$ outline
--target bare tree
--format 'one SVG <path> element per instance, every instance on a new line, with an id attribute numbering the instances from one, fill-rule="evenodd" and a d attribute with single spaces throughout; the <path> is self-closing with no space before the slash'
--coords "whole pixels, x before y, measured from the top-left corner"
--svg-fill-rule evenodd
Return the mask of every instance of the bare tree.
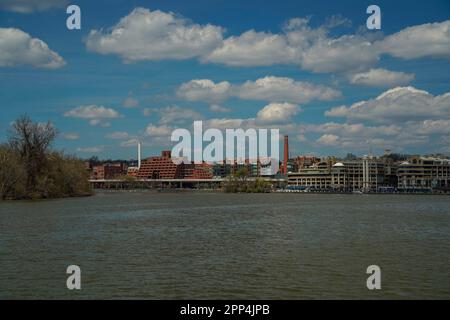
<path id="1" fill-rule="evenodd" d="M 2 145 L 0 148 L 0 199 L 3 200 L 7 198 L 13 198 L 15 197 L 23 192 L 21 182 L 24 178 L 25 174 L 19 158 L 16 152 L 7 147 Z"/>
<path id="2" fill-rule="evenodd" d="M 9 139 L 9 143 L 12 149 L 16 151 L 22 159 L 25 169 L 27 177 L 26 186 L 27 191 L 33 191 L 37 184 L 37 179 L 39 175 L 45 167 L 47 157 L 47 153 L 57 135 L 57 131 L 51 123 L 47 122 L 46 124 L 33 122 L 30 117 L 26 115 L 22 115 L 13 123 Z"/>

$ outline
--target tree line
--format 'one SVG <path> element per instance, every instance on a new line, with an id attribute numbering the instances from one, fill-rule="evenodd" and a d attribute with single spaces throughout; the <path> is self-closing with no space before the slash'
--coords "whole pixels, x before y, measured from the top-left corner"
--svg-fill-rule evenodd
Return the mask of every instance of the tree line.
<path id="1" fill-rule="evenodd" d="M 27 115 L 23 115 L 12 124 L 7 142 L 0 146 L 0 200 L 25 199 L 42 199 L 68 197 L 91 195 L 92 191 L 88 181 L 89 176 L 83 161 L 75 157 L 52 149 L 52 145 L 59 131 L 49 122 L 43 123 L 34 122 Z"/>
<path id="2" fill-rule="evenodd" d="M 267 193 L 271 191 L 272 187 L 270 183 L 263 180 L 259 178 L 252 180 L 248 179 L 250 175 L 248 169 L 244 167 L 240 169 L 235 173 L 231 175 L 225 180 L 223 184 L 223 188 L 224 192 L 229 193 Z"/>

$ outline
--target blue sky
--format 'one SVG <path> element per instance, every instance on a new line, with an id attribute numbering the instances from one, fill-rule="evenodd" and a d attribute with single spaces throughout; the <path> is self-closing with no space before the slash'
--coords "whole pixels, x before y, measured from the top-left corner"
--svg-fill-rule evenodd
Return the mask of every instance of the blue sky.
<path id="1" fill-rule="evenodd" d="M 83 157 L 98 156 L 102 158 L 134 158 L 136 139 L 144 141 L 144 155 L 151 155 L 172 147 L 170 132 L 177 127 L 190 128 L 194 120 L 204 120 L 210 127 L 275 127 L 289 136 L 292 154 L 343 155 L 350 151 L 357 154 L 380 153 L 385 149 L 408 153 L 450 153 L 450 94 L 450 22 L 450 3 L 446 1 L 376 1 L 382 13 L 382 31 L 366 30 L 366 9 L 373 1 L 144 1 L 78 1 L 82 15 L 82 30 L 66 29 L 66 0 L 18 1 L 0 0 L 0 141 L 5 140 L 10 122 L 25 112 L 38 121 L 51 120 L 61 132 L 55 147 Z M 49 47 L 33 47 L 33 38 Z"/>

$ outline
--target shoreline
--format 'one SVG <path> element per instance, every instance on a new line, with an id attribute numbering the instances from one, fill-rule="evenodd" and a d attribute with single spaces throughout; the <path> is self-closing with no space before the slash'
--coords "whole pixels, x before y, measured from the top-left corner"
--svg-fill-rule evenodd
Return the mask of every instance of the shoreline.
<path id="1" fill-rule="evenodd" d="M 357 196 L 372 195 L 418 195 L 441 196 L 450 196 L 450 193 L 418 193 L 420 192 L 412 193 L 413 192 L 407 193 L 403 192 L 391 193 L 380 193 L 374 192 L 364 193 L 342 192 L 289 192 L 284 191 L 260 192 L 230 192 L 228 193 L 218 189 L 217 190 L 211 189 L 95 189 L 93 194 L 100 193 L 140 193 L 138 192 L 147 193 L 168 193 L 172 194 L 183 193 L 196 193 L 237 194 L 302 194 L 310 194 L 333 195 L 353 195 Z"/>

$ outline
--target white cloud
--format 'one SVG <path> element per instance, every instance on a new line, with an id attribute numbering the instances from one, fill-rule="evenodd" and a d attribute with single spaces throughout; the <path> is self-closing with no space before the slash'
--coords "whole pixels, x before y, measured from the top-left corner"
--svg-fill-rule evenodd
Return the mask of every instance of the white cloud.
<path id="1" fill-rule="evenodd" d="M 123 101 L 122 106 L 126 108 L 134 108 L 138 106 L 139 105 L 139 101 L 131 96 L 129 97 Z"/>
<path id="2" fill-rule="evenodd" d="M 104 147 L 86 147 L 84 148 L 79 148 L 78 147 L 77 152 L 86 153 L 98 153 L 103 151 L 104 149 Z"/>
<path id="3" fill-rule="evenodd" d="M 125 148 L 132 147 L 136 147 L 139 142 L 140 142 L 140 140 L 135 138 L 134 138 L 127 140 L 120 143 L 121 148 L 122 147 L 127 147 Z"/>
<path id="4" fill-rule="evenodd" d="M 49 49 L 48 45 L 40 39 L 34 38 L 21 30 L 13 28 L 0 28 L 0 67 L 12 67 L 24 65 L 30 65 L 37 68 L 55 69 L 64 66 L 66 63 L 63 58 L 53 51 Z"/>
<path id="5" fill-rule="evenodd" d="M 69 117 L 89 120 L 89 124 L 92 126 L 110 127 L 111 123 L 105 120 L 109 119 L 113 119 L 121 117 L 119 113 L 113 109 L 102 106 L 92 105 L 88 105 L 86 106 L 80 106 L 68 111 L 64 115 L 65 117 Z"/>
<path id="6" fill-rule="evenodd" d="M 425 91 L 416 89 L 412 87 L 399 87 L 386 91 L 375 99 L 357 102 L 350 106 L 342 106 L 331 109 L 325 113 L 326 116 L 335 117 L 344 117 L 350 119 L 393 122 L 399 121 L 440 119 L 441 117 L 450 117 L 450 93 L 438 96 L 434 96 Z"/>
<path id="7" fill-rule="evenodd" d="M 394 87 L 409 84 L 415 77 L 415 75 L 401 72 L 397 72 L 391 71 L 384 69 L 370 69 L 369 71 L 353 74 L 349 76 L 350 83 L 354 84 L 367 86 L 374 87 Z"/>
<path id="8" fill-rule="evenodd" d="M 119 113 L 113 109 L 102 106 L 92 105 L 88 105 L 86 106 L 80 106 L 69 111 L 65 113 L 65 117 L 69 117 L 87 119 L 111 119 L 120 117 Z"/>
<path id="9" fill-rule="evenodd" d="M 326 135 L 322 135 L 316 142 L 319 144 L 327 146 L 334 146 L 338 142 L 339 138 L 337 135 L 329 134 L 324 134 Z"/>
<path id="10" fill-rule="evenodd" d="M 222 130 L 229 129 L 233 129 L 240 128 L 245 129 L 251 127 L 255 128 L 256 126 L 256 122 L 254 118 L 245 119 L 233 118 L 213 118 L 215 119 L 210 119 L 206 121 L 203 122 L 205 128 L 216 128 Z"/>
<path id="11" fill-rule="evenodd" d="M 317 73 L 344 72 L 365 69 L 375 64 L 379 61 L 379 54 L 370 41 L 363 37 L 358 35 L 345 35 L 337 39 L 324 38 L 320 38 L 302 52 L 301 65 L 303 69 Z"/>
<path id="12" fill-rule="evenodd" d="M 398 58 L 411 59 L 427 57 L 450 58 L 450 20 L 438 23 L 430 23 L 409 27 L 389 36 L 377 43 L 377 45 L 383 53 L 387 53 Z"/>
<path id="13" fill-rule="evenodd" d="M 223 113 L 227 113 L 232 111 L 230 110 L 232 109 L 228 108 L 215 104 L 214 104 L 209 107 L 209 108 L 212 112 Z"/>
<path id="14" fill-rule="evenodd" d="M 292 117 L 299 113 L 300 109 L 298 105 L 287 103 L 271 103 L 258 112 L 257 116 L 257 120 L 267 123 L 280 123 L 292 121 Z"/>
<path id="15" fill-rule="evenodd" d="M 224 30 L 220 27 L 214 26 L 209 24 L 204 26 L 192 23 L 185 19 L 170 12 L 166 13 L 158 10 L 153 11 L 143 8 L 135 8 L 130 14 L 122 18 L 119 23 L 106 32 L 102 30 L 92 30 L 87 38 L 86 45 L 89 50 L 103 54 L 118 54 L 127 62 L 146 60 L 154 60 L 173 59 L 177 60 L 193 58 L 205 54 L 209 52 L 221 44 Z"/>
<path id="16" fill-rule="evenodd" d="M 320 85 L 316 85 L 306 82 L 299 82 L 290 78 L 282 77 L 267 76 L 267 77 L 259 79 L 255 81 L 248 81 L 242 85 L 236 88 L 236 96 L 242 99 L 253 100 L 259 100 L 275 102 L 285 101 L 295 103 L 306 103 L 312 100 L 323 100 L 327 101 L 336 99 L 341 97 L 341 93 L 338 91 L 329 87 Z"/>
<path id="17" fill-rule="evenodd" d="M 407 28 L 382 39 L 381 35 L 375 36 L 367 33 L 347 34 L 337 37 L 330 36 L 330 29 L 343 24 L 348 24 L 348 20 L 337 18 L 332 19 L 327 23 L 316 28 L 309 27 L 309 18 L 295 18 L 287 21 L 282 33 L 277 34 L 258 32 L 252 30 L 245 32 L 239 36 L 233 36 L 225 40 L 222 45 L 204 57 L 202 61 L 225 64 L 231 66 L 267 66 L 277 64 L 291 64 L 300 66 L 304 70 L 319 73 L 331 73 L 336 72 L 353 73 L 366 71 L 377 63 L 383 53 L 389 54 L 396 57 L 408 59 L 426 57 L 435 57 L 450 58 L 450 20 L 439 23 L 431 23 Z M 397 85 L 404 85 L 409 81 L 397 74 L 396 79 L 392 80 L 393 73 L 388 78 Z"/>
<path id="18" fill-rule="evenodd" d="M 191 109 L 178 107 L 179 106 L 170 106 L 163 108 L 153 108 L 155 109 L 148 108 L 143 111 L 147 117 L 153 113 L 159 114 L 159 123 L 164 125 L 169 124 L 181 124 L 190 121 L 195 121 L 204 119 L 203 115 L 196 111 Z"/>
<path id="19" fill-rule="evenodd" d="M 67 4 L 67 0 L 0 0 L 0 10 L 12 11 L 19 13 L 30 13 L 38 11 L 45 11 L 54 8 L 62 8 Z"/>
<path id="20" fill-rule="evenodd" d="M 172 133 L 173 129 L 166 125 L 158 126 L 156 126 L 152 124 L 149 124 L 146 129 L 146 133 L 148 136 L 163 137 L 170 137 Z"/>
<path id="21" fill-rule="evenodd" d="M 424 120 L 424 121 L 420 123 L 418 130 L 419 133 L 424 134 L 446 134 L 450 133 L 450 119 L 441 120 Z"/>
<path id="22" fill-rule="evenodd" d="M 287 40 L 283 35 L 272 34 L 263 32 L 258 32 L 250 30 L 237 37 L 233 36 L 225 40 L 222 45 L 203 58 L 204 62 L 220 63 L 230 66 L 269 66 L 275 64 L 295 62 L 295 50 L 289 48 Z"/>
<path id="23" fill-rule="evenodd" d="M 373 137 L 378 135 L 383 136 L 394 136 L 400 134 L 402 131 L 402 127 L 394 125 L 367 126 L 361 123 L 350 124 L 348 123 L 343 123 L 327 122 L 329 123 L 318 124 L 304 125 L 302 129 L 305 132 L 328 133 L 332 133 L 341 136 Z"/>
<path id="24" fill-rule="evenodd" d="M 379 53 L 370 40 L 363 35 L 346 35 L 336 38 L 328 36 L 330 29 L 343 24 L 348 24 L 348 20 L 335 17 L 317 28 L 310 28 L 309 23 L 309 18 L 295 18 L 286 22 L 283 33 L 275 34 L 250 30 L 238 36 L 233 36 L 225 40 L 222 45 L 204 57 L 201 61 L 219 63 L 231 66 L 268 66 L 276 64 L 292 64 L 300 66 L 305 70 L 319 73 L 336 72 L 345 72 L 364 69 L 373 65 L 379 60 Z"/>
<path id="25" fill-rule="evenodd" d="M 268 76 L 254 81 L 248 81 L 241 85 L 232 85 L 226 81 L 215 83 L 210 79 L 194 80 L 190 81 L 181 85 L 177 92 L 179 97 L 189 101 L 194 101 L 217 102 L 232 97 L 236 97 L 246 100 L 253 100 L 273 102 L 280 102 L 305 103 L 314 100 L 321 100 L 328 101 L 341 97 L 341 92 L 329 87 L 303 82 L 296 81 L 291 78 Z"/>
<path id="26" fill-rule="evenodd" d="M 91 126 L 99 126 L 105 128 L 112 126 L 110 122 L 99 119 L 92 119 L 88 121 Z"/>
<path id="27" fill-rule="evenodd" d="M 216 84 L 212 80 L 206 79 L 195 79 L 181 85 L 177 92 L 177 96 L 188 101 L 198 101 L 217 102 L 225 99 L 229 97 L 230 93 L 231 85 L 229 82 L 225 81 Z"/>
<path id="28" fill-rule="evenodd" d="M 117 132 L 113 132 L 106 135 L 106 138 L 110 139 L 119 140 L 125 139 L 129 138 L 129 134 L 127 132 L 119 131 L 115 131 Z"/>
<path id="29" fill-rule="evenodd" d="M 316 73 L 363 73 L 376 65 L 382 54 L 388 54 L 400 58 L 409 59 L 425 57 L 433 57 L 450 58 L 450 20 L 438 23 L 432 23 L 409 27 L 389 36 L 384 37 L 379 33 L 360 32 L 335 36 L 329 31 L 337 26 L 348 25 L 349 21 L 341 17 L 333 17 L 319 27 L 311 27 L 309 18 L 295 18 L 286 22 L 281 33 L 260 32 L 252 29 L 241 34 L 223 39 L 224 29 L 218 26 L 195 24 L 174 14 L 140 8 L 136 8 L 108 31 L 100 30 L 92 30 L 86 42 L 88 50 L 106 54 L 118 54 L 127 62 L 146 60 L 179 59 L 197 58 L 203 63 L 218 63 L 230 66 L 269 66 L 277 64 L 297 65 L 304 70 Z M 398 85 L 409 82 L 397 74 L 393 81 Z M 374 85 L 372 80 L 367 85 Z"/>

